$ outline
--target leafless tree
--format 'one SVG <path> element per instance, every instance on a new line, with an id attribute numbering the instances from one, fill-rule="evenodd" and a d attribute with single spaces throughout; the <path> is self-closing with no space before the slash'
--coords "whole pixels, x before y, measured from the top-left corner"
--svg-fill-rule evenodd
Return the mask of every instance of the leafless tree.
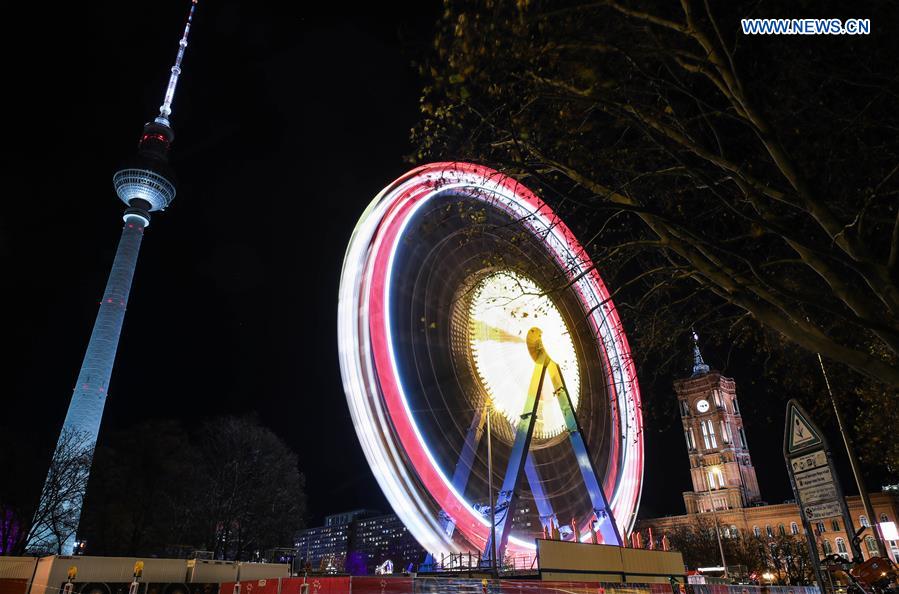
<path id="1" fill-rule="evenodd" d="M 776 575 L 778 582 L 790 585 L 805 585 L 814 583 L 814 577 L 810 558 L 804 538 L 800 535 L 784 534 L 777 534 L 769 538 L 754 538 L 755 544 L 766 567 Z"/>
<path id="2" fill-rule="evenodd" d="M 64 428 L 61 434 L 49 468 L 48 474 L 29 526 L 20 526 L 24 548 L 30 553 L 41 554 L 70 554 L 72 551 L 63 551 L 63 546 L 74 534 L 77 529 L 85 493 L 87 480 L 93 455 L 94 446 L 90 435 L 70 428 Z"/>

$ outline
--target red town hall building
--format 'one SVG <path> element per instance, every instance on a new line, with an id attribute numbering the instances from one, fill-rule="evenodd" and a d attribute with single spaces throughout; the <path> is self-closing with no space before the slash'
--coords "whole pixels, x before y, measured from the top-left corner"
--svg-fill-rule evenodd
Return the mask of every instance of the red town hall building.
<path id="1" fill-rule="evenodd" d="M 658 547 L 667 546 L 666 535 L 679 528 L 718 525 L 721 538 L 753 537 L 764 539 L 786 534 L 804 535 L 799 507 L 793 502 L 770 505 L 762 501 L 738 402 L 735 381 L 712 369 L 704 362 L 694 335 L 692 376 L 674 382 L 688 455 L 693 491 L 683 492 L 685 515 L 638 520 L 636 528 L 642 542 Z M 899 522 L 899 491 L 894 487 L 870 495 L 876 518 L 867 518 L 859 496 L 850 496 L 846 498 L 856 531 L 861 525 L 869 528 L 861 535 L 861 549 L 865 559 L 877 554 L 877 546 L 870 527 L 873 522 Z M 851 557 L 851 534 L 847 534 L 842 518 L 834 518 L 814 524 L 815 537 L 820 555 L 836 553 Z M 887 554 L 893 561 L 899 562 L 899 540 L 886 540 Z M 709 565 L 718 565 L 720 559 L 709 559 Z"/>

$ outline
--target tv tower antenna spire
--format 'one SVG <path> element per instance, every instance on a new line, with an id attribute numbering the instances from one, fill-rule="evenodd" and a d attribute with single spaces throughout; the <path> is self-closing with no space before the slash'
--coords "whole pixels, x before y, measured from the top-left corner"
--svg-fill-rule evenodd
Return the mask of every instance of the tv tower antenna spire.
<path id="1" fill-rule="evenodd" d="M 179 46 L 174 65 L 172 66 L 170 75 L 163 102 L 161 106 L 159 116 L 155 117 L 155 122 L 163 125 L 170 126 L 168 118 L 172 111 L 171 107 L 181 71 L 181 63 L 188 43 L 188 39 L 193 17 L 198 1 L 199 0 L 192 0 L 191 5 L 185 25 L 182 37 L 179 42 Z"/>

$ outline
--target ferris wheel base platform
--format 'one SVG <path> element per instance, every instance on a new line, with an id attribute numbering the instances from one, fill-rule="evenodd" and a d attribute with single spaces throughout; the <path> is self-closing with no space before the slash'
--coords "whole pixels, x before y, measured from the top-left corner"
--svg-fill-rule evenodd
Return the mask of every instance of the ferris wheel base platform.
<path id="1" fill-rule="evenodd" d="M 610 583 L 670 583 L 674 580 L 680 583 L 685 583 L 685 566 L 681 552 L 640 549 L 606 545 L 537 539 L 537 556 L 540 579 L 547 581 L 599 582 Z"/>
<path id="2" fill-rule="evenodd" d="M 617 546 L 542 539 L 536 539 L 536 556 L 530 558 L 506 557 L 504 562 L 495 573 L 486 560 L 465 553 L 440 557 L 418 567 L 417 576 L 438 579 L 466 578 L 471 579 L 491 579 L 498 574 L 504 579 L 521 579 L 551 582 L 565 582 L 619 584 L 659 584 L 686 583 L 685 566 L 681 552 L 621 547 Z"/>

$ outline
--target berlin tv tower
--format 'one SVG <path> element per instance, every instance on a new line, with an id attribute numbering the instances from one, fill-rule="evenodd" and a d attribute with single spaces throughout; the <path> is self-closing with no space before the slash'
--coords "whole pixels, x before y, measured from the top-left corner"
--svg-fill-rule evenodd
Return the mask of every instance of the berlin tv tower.
<path id="1" fill-rule="evenodd" d="M 192 1 L 159 114 L 154 120 L 144 125 L 137 153 L 124 168 L 114 173 L 113 184 L 117 195 L 127 206 L 123 216 L 124 225 L 109 277 L 56 448 L 53 462 L 42 492 L 42 505 L 51 505 L 65 511 L 63 524 L 57 514 L 38 514 L 29 538 L 29 549 L 38 549 L 59 542 L 63 554 L 72 554 L 83 501 L 83 489 L 73 495 L 60 481 L 59 465 L 63 458 L 75 452 L 82 456 L 90 456 L 80 479 L 86 487 L 94 447 L 96 443 L 133 277 L 144 231 L 150 224 L 152 212 L 164 210 L 174 199 L 176 192 L 174 178 L 168 160 L 168 152 L 174 136 L 169 119 L 197 0 Z"/>

